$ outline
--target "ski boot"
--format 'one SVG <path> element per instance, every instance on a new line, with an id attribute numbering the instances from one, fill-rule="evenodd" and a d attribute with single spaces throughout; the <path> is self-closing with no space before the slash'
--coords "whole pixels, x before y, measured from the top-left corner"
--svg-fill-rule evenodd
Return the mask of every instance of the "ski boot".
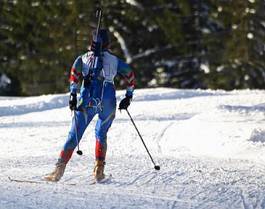
<path id="1" fill-rule="evenodd" d="M 105 177 L 104 170 L 105 162 L 102 160 L 96 160 L 95 165 L 93 172 L 93 175 L 96 181 L 100 181 L 104 179 Z"/>
<path id="2" fill-rule="evenodd" d="M 61 159 L 59 159 L 53 172 L 49 174 L 44 177 L 44 180 L 48 181 L 55 182 L 59 181 L 63 175 L 66 167 L 66 163 Z"/>

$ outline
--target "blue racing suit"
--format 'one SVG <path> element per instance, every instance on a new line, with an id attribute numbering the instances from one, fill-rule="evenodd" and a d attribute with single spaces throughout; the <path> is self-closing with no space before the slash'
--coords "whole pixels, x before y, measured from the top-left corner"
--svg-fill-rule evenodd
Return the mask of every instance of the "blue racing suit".
<path id="1" fill-rule="evenodd" d="M 133 72 L 129 65 L 124 62 L 120 59 L 113 55 L 107 50 L 102 52 L 103 66 L 100 74 L 102 79 L 101 88 L 101 99 L 100 106 L 90 106 L 91 99 L 89 94 L 84 93 L 86 88 L 83 81 L 80 91 L 79 107 L 83 111 L 75 111 L 70 131 L 67 139 L 60 154 L 60 158 L 67 163 L 70 159 L 74 150 L 81 139 L 85 130 L 96 114 L 98 118 L 95 129 L 96 142 L 95 151 L 95 156 L 96 160 L 105 160 L 107 145 L 107 133 L 115 117 L 116 107 L 116 98 L 114 80 L 115 76 L 119 74 L 123 76 L 127 82 L 126 96 L 132 97 L 135 84 L 135 77 Z M 78 89 L 79 80 L 86 77 L 91 69 L 91 64 L 93 61 L 93 52 L 89 51 L 86 54 L 77 57 L 71 69 L 70 80 L 70 92 L 76 94 Z"/>

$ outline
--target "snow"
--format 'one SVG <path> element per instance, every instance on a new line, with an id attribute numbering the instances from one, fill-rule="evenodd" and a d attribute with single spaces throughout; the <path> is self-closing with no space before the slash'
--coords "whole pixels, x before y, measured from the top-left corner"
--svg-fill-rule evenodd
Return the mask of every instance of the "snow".
<path id="1" fill-rule="evenodd" d="M 220 209 L 249 208 L 265 208 L 265 100 L 265 90 L 214 91 L 210 90 L 185 90 L 162 88 L 136 90 L 134 98 L 129 110 L 151 153 L 155 162 L 161 166 L 161 171 L 156 171 L 125 111 L 117 111 L 116 118 L 109 132 L 106 173 L 111 174 L 112 178 L 104 184 L 88 185 L 93 168 L 94 154 L 94 129 L 96 117 L 87 129 L 80 144 L 83 156 L 74 155 L 67 167 L 64 177 L 57 183 L 29 183 L 11 182 L 8 178 L 31 180 L 38 180 L 53 169 L 60 150 L 68 134 L 71 120 L 71 114 L 67 106 L 68 94 L 46 95 L 35 97 L 0 97 L 0 142 L 1 146 L 0 159 L 0 209 L 27 209 L 36 208 L 71 209 L 92 208 L 176 208 L 180 209 L 195 208 L 216 208 Z M 123 97 L 124 91 L 117 91 L 118 102 Z"/>
<path id="2" fill-rule="evenodd" d="M 3 75 L 0 74 L 1 75 L 0 78 L 0 88 L 6 88 L 10 83 L 11 85 L 11 79 L 9 77 L 8 78 L 6 74 L 1 74 Z"/>

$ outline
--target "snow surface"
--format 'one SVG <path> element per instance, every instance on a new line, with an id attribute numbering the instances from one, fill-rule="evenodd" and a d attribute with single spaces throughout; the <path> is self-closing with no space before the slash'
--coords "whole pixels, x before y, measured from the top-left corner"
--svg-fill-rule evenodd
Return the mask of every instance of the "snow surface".
<path id="1" fill-rule="evenodd" d="M 259 90 L 223 91 L 199 90 L 184 90 L 159 88 L 155 89 L 136 90 L 134 100 L 129 109 L 154 159 L 161 167 L 160 171 L 155 170 L 140 140 L 125 111 L 121 112 L 117 111 L 116 118 L 109 132 L 106 173 L 112 174 L 112 178 L 104 184 L 88 185 L 93 168 L 94 154 L 94 129 L 96 117 L 92 122 L 85 133 L 80 146 L 84 153 L 83 157 L 74 154 L 61 181 L 57 183 L 28 183 L 10 182 L 8 176 L 17 179 L 38 180 L 44 175 L 52 171 L 60 150 L 68 134 L 71 119 L 71 115 L 67 105 L 68 101 L 68 94 L 54 95 L 47 95 L 36 97 L 0 97 L 0 209 L 20 209 L 45 208 L 49 209 L 114 208 L 141 208 L 145 209 L 158 208 L 176 208 L 181 209 L 196 208 L 200 209 L 207 208 L 225 209 L 244 208 L 265 208 L 265 91 Z M 117 91 L 118 102 L 122 97 L 124 91 Z"/>

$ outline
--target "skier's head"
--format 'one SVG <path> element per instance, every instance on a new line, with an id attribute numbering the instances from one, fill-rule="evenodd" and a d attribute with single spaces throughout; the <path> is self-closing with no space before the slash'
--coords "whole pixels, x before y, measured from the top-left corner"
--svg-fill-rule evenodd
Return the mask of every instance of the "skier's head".
<path id="1" fill-rule="evenodd" d="M 102 49 L 107 49 L 109 48 L 110 40 L 109 36 L 108 31 L 107 29 L 100 29 L 98 33 L 98 37 L 100 42 L 101 42 L 102 46 Z M 96 40 L 97 36 L 96 38 L 96 32 L 98 31 L 94 30 L 92 31 L 92 45 L 93 45 L 93 42 L 98 41 Z M 94 46 L 91 46 L 92 49 L 93 47 Z"/>

